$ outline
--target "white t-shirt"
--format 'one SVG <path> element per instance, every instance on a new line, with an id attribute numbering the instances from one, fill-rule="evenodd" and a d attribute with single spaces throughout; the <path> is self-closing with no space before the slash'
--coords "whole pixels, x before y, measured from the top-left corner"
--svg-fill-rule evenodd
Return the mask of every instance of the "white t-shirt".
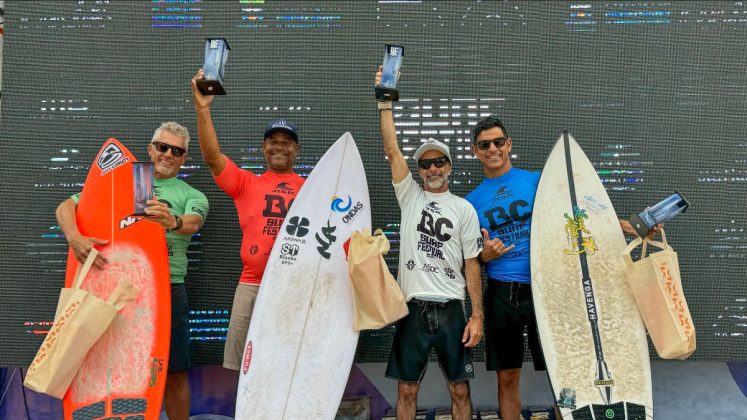
<path id="1" fill-rule="evenodd" d="M 477 214 L 472 205 L 464 199 L 447 192 L 441 193 L 432 193 L 424 191 L 413 178 L 411 173 L 398 184 L 394 184 L 395 193 L 401 209 L 400 244 L 398 281 L 407 301 L 416 298 L 424 300 L 441 301 L 452 299 L 465 300 L 465 279 L 462 273 L 464 259 L 475 258 L 482 248 L 482 241 Z"/>

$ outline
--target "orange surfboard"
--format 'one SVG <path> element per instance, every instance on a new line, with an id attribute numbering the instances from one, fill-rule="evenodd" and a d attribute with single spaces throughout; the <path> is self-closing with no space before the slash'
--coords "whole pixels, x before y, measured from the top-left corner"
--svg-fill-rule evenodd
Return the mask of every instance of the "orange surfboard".
<path id="1" fill-rule="evenodd" d="M 159 418 L 168 364 L 170 332 L 170 281 L 166 240 L 163 229 L 156 223 L 134 216 L 133 177 L 132 163 L 137 160 L 117 139 L 109 139 L 102 146 L 90 168 L 77 209 L 77 224 L 82 235 L 110 241 L 106 246 L 96 246 L 109 262 L 103 270 L 92 268 L 81 287 L 104 299 L 108 298 L 120 278 L 127 277 L 140 288 L 137 298 L 120 311 L 111 325 L 87 355 L 63 402 L 65 419 L 86 420 L 113 418 L 136 420 L 149 420 Z M 79 263 L 69 250 L 65 285 L 71 287 Z"/>

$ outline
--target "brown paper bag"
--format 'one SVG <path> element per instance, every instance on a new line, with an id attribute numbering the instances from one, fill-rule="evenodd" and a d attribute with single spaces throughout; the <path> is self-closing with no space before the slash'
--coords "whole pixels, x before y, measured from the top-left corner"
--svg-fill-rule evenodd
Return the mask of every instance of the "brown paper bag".
<path id="1" fill-rule="evenodd" d="M 61 294 L 54 323 L 41 346 L 28 370 L 24 383 L 27 388 L 58 398 L 63 398 L 89 350 L 107 329 L 118 311 L 137 296 L 138 288 L 127 279 L 121 280 L 106 302 L 87 291 L 79 288 L 98 252 L 92 249 L 85 263 L 78 273 L 72 288 L 63 288 Z"/>
<path id="2" fill-rule="evenodd" d="M 350 240 L 348 259 L 348 269 L 353 289 L 354 311 L 354 327 L 356 331 L 368 329 L 379 329 L 400 319 L 408 314 L 407 306 L 403 295 L 396 281 L 389 271 L 383 256 L 388 252 L 390 247 L 387 238 L 379 228 L 372 236 L 367 228 L 361 232 L 354 232 Z"/>
<path id="3" fill-rule="evenodd" d="M 637 238 L 630 243 L 624 253 L 627 278 L 638 307 L 652 341 L 660 357 L 666 359 L 686 359 L 696 350 L 696 338 L 694 326 L 682 288 L 677 253 L 669 246 L 663 229 L 661 229 L 662 241 L 652 241 L 647 239 Z M 637 261 L 633 261 L 630 255 L 631 251 L 643 243 L 641 258 Z M 654 246 L 662 250 L 646 255 L 648 246 Z"/>

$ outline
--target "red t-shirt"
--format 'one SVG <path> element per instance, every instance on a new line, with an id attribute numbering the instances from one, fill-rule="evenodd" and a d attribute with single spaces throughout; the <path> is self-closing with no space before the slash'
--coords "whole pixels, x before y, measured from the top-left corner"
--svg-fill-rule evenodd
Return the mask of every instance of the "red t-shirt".
<path id="1" fill-rule="evenodd" d="M 240 254 L 243 265 L 243 269 L 240 279 L 240 283 L 260 284 L 273 244 L 289 208 L 304 182 L 304 178 L 296 174 L 279 174 L 268 171 L 259 176 L 249 171 L 240 168 L 230 159 L 226 158 L 226 166 L 221 174 L 214 177 L 217 185 L 233 199 L 237 210 L 239 221 L 243 234 Z"/>

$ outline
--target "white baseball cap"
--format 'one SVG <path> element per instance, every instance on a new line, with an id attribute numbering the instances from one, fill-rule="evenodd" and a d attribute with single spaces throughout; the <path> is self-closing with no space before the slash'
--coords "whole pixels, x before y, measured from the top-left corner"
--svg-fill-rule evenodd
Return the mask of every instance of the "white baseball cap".
<path id="1" fill-rule="evenodd" d="M 414 155 L 415 160 L 419 161 L 422 155 L 426 152 L 430 150 L 436 150 L 440 152 L 445 155 L 450 163 L 452 160 L 450 154 L 449 147 L 445 144 L 433 138 L 429 138 L 426 142 L 421 145 L 416 151 Z"/>

